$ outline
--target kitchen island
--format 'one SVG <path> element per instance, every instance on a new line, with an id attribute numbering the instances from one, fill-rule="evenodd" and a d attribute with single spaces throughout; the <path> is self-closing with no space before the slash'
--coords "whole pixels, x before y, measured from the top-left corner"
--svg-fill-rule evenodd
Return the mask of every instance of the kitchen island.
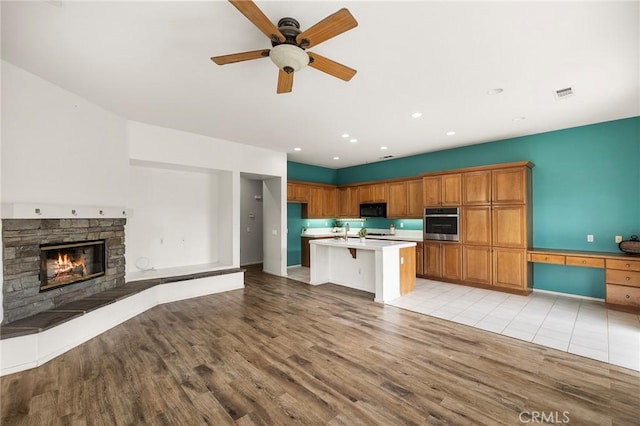
<path id="1" fill-rule="evenodd" d="M 333 283 L 375 294 L 374 301 L 381 303 L 386 303 L 412 291 L 415 286 L 415 242 L 410 242 L 375 240 L 366 239 L 362 242 L 357 238 L 345 239 L 319 239 L 310 241 L 311 260 L 310 277 L 310 283 L 313 285 Z"/>

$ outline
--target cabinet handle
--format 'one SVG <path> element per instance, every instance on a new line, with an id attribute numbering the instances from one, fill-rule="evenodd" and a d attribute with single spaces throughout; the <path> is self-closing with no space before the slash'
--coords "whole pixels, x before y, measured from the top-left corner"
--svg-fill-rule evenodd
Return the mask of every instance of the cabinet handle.
<path id="1" fill-rule="evenodd" d="M 583 260 L 582 263 L 585 264 L 586 264 L 586 260 Z"/>
<path id="2" fill-rule="evenodd" d="M 630 277 L 625 277 L 625 280 L 628 281 L 630 280 Z"/>
<path id="3" fill-rule="evenodd" d="M 630 267 L 631 265 L 627 263 L 626 266 L 626 267 Z"/>
<path id="4" fill-rule="evenodd" d="M 631 296 L 627 294 L 625 297 L 627 299 L 631 298 L 629 297 Z"/>

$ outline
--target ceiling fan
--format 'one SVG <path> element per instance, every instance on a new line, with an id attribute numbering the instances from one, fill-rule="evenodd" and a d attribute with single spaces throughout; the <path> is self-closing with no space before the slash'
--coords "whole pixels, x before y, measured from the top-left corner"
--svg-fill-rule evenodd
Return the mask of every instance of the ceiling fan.
<path id="1" fill-rule="evenodd" d="M 357 72 L 353 69 L 324 57 L 316 53 L 309 52 L 305 50 L 356 27 L 358 23 L 346 8 L 344 8 L 329 16 L 304 31 L 300 31 L 300 25 L 296 19 L 288 17 L 280 19 L 277 27 L 269 20 L 252 0 L 228 0 L 236 8 L 271 40 L 272 48 L 219 56 L 211 57 L 212 61 L 220 65 L 268 57 L 278 66 L 279 70 L 277 89 L 278 94 L 291 92 L 293 83 L 293 74 L 307 65 L 348 82 Z"/>

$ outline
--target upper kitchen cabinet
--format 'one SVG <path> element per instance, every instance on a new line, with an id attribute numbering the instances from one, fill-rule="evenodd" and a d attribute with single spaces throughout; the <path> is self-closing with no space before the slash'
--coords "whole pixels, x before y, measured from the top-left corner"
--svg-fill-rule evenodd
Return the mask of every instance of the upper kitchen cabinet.
<path id="1" fill-rule="evenodd" d="M 359 209 L 358 186 L 349 186 L 347 187 L 341 187 L 337 189 L 338 197 L 337 213 L 338 217 L 349 218 L 355 218 L 359 217 Z"/>
<path id="2" fill-rule="evenodd" d="M 497 169 L 492 171 L 492 204 L 524 204 L 527 202 L 528 188 L 530 184 L 530 167 L 513 167 L 511 168 Z"/>
<path id="3" fill-rule="evenodd" d="M 287 202 L 307 202 L 309 197 L 309 188 L 307 184 L 295 182 L 287 182 Z"/>
<path id="4" fill-rule="evenodd" d="M 407 217 L 407 185 L 405 181 L 400 181 L 398 182 L 392 182 L 388 184 L 388 198 L 387 215 L 391 218 Z"/>
<path id="5" fill-rule="evenodd" d="M 323 198 L 324 194 L 323 187 L 319 186 L 312 186 L 310 185 L 308 189 L 309 194 L 308 197 L 308 202 L 302 206 L 302 218 L 323 218 Z"/>
<path id="6" fill-rule="evenodd" d="M 373 183 L 369 184 L 359 185 L 359 199 L 360 203 L 387 202 L 388 198 L 388 183 Z"/>
<path id="7" fill-rule="evenodd" d="M 337 214 L 337 189 L 334 187 L 323 187 L 322 204 L 322 216 L 326 218 L 334 218 Z"/>
<path id="8" fill-rule="evenodd" d="M 424 176 L 422 181 L 423 187 L 423 200 L 424 206 L 430 207 L 439 206 L 459 206 L 461 203 L 461 184 L 462 176 L 459 172 L 452 174 L 444 174 L 440 175 Z"/>
<path id="9" fill-rule="evenodd" d="M 491 170 L 482 170 L 478 171 L 468 172 L 462 174 L 462 205 L 489 205 L 491 202 L 491 187 L 492 177 Z"/>
<path id="10" fill-rule="evenodd" d="M 408 180 L 406 184 L 407 188 L 407 217 L 412 218 L 423 218 L 423 211 L 424 203 L 423 205 L 422 183 L 422 179 L 415 179 L 411 180 Z"/>

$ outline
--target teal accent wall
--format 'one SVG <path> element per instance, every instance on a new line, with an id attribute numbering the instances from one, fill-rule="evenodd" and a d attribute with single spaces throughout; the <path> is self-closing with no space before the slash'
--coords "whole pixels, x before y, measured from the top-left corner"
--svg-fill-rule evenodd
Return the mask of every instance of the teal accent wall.
<path id="1" fill-rule="evenodd" d="M 492 142 L 384 161 L 337 170 L 335 184 L 342 184 L 414 176 L 426 172 L 527 160 L 534 162 L 533 175 L 533 243 L 535 247 L 596 251 L 619 251 L 613 237 L 622 234 L 626 240 L 632 234 L 640 235 L 640 117 L 625 119 Z M 604 298 L 604 271 L 597 269 L 552 265 L 536 264 L 534 268 L 534 288 L 599 298 Z M 594 234 L 594 243 L 586 242 L 586 234 Z"/>
<path id="2" fill-rule="evenodd" d="M 302 204 L 298 203 L 287 203 L 287 266 L 297 265 L 301 265 L 301 235 L 303 228 L 320 228 L 331 227 L 335 224 L 333 219 L 303 219 L 301 210 Z"/>
<path id="3" fill-rule="evenodd" d="M 379 229 L 388 229 L 392 223 L 394 224 L 397 230 L 423 230 L 422 219 L 396 219 L 374 218 L 368 218 L 364 224 L 364 227 L 368 229 L 372 228 Z M 399 227 L 402 222 L 403 227 Z"/>
<path id="4" fill-rule="evenodd" d="M 287 179 L 292 180 L 336 185 L 337 177 L 337 170 L 323 167 L 303 164 L 289 161 L 287 164 Z"/>

